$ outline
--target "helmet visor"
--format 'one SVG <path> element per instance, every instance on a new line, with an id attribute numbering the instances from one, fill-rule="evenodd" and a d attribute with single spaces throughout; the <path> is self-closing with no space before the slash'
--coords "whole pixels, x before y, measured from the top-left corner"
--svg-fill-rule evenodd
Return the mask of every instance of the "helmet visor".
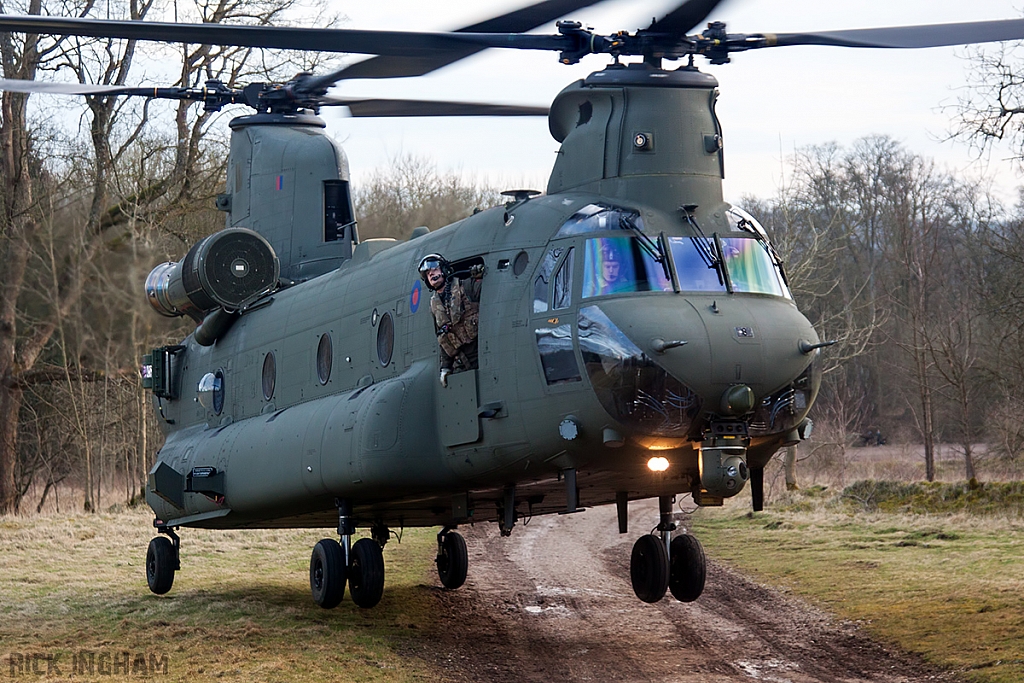
<path id="1" fill-rule="evenodd" d="M 421 262 L 419 268 L 419 273 L 425 273 L 433 269 L 442 269 L 442 262 L 440 259 L 427 257 Z"/>

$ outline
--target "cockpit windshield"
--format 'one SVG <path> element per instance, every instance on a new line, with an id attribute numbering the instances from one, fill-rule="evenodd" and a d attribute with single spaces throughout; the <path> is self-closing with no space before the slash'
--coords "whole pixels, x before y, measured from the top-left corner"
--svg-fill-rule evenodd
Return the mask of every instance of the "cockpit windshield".
<path id="1" fill-rule="evenodd" d="M 652 291 L 672 291 L 672 286 L 661 264 L 656 261 L 648 250 L 643 249 L 639 240 L 633 237 L 618 236 L 587 239 L 584 252 L 584 265 L 583 298 L 629 292 Z"/>
<path id="2" fill-rule="evenodd" d="M 666 276 L 662 265 L 632 236 L 590 238 L 585 242 L 584 257 L 583 298 L 633 292 L 656 291 L 672 291 L 672 283 Z M 720 237 L 716 240 L 708 238 L 706 243 L 713 253 L 719 250 L 734 292 L 766 294 L 790 298 L 790 294 L 781 277 L 776 265 L 761 241 L 756 239 L 732 237 Z M 671 237 L 668 241 L 681 292 L 727 292 L 726 284 L 716 269 L 710 268 L 702 258 L 694 241 L 703 238 Z"/>
<path id="3" fill-rule="evenodd" d="M 790 298 L 790 294 L 781 277 L 780 273 L 767 248 L 766 243 L 758 240 L 741 238 L 720 238 L 722 254 L 730 279 L 733 291 L 775 295 Z"/>
<path id="4" fill-rule="evenodd" d="M 780 259 L 774 250 L 763 227 L 751 216 L 737 207 L 731 207 L 726 211 L 730 229 L 727 237 L 716 234 L 709 237 L 695 227 L 697 235 L 685 237 L 652 238 L 644 232 L 644 223 L 639 211 L 601 204 L 589 204 L 577 210 L 562 226 L 556 237 L 568 237 L 598 232 L 625 231 L 628 235 L 589 237 L 584 244 L 583 298 L 635 292 L 674 290 L 668 262 L 672 262 L 680 292 L 734 292 L 764 294 L 791 298 Z"/>
<path id="5" fill-rule="evenodd" d="M 762 242 L 756 239 L 732 237 L 719 237 L 717 247 L 714 239 L 707 238 L 708 247 L 714 251 L 720 249 L 733 292 L 767 294 L 792 298 L 773 259 Z M 669 242 L 681 291 L 724 292 L 727 288 L 716 270 L 708 267 L 702 259 L 694 242 L 697 238 L 670 237 Z"/>

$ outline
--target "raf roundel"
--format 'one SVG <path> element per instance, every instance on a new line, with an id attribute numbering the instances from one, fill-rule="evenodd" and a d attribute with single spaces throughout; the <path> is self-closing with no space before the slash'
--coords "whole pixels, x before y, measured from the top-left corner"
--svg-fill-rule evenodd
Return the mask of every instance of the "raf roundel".
<path id="1" fill-rule="evenodd" d="M 416 280 L 412 287 L 410 295 L 410 309 L 411 313 L 415 313 L 418 309 L 420 303 L 421 293 L 421 284 L 420 280 Z"/>

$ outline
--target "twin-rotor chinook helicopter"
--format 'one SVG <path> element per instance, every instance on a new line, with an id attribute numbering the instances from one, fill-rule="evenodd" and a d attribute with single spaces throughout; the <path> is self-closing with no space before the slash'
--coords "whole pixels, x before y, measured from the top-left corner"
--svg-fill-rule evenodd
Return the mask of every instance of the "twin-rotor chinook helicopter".
<path id="1" fill-rule="evenodd" d="M 146 282 L 148 300 L 165 316 L 191 316 L 199 326 L 182 344 L 154 349 L 147 362 L 154 406 L 168 436 L 146 486 L 159 535 L 149 545 L 146 566 L 150 590 L 166 593 L 179 566 L 179 527 L 266 528 L 336 526 L 342 543 L 327 537 L 313 548 L 309 576 L 314 600 L 327 609 L 340 603 L 347 581 L 352 599 L 363 608 L 378 604 L 384 589 L 383 549 L 393 527 L 439 526 L 437 565 L 442 585 L 457 589 L 466 579 L 468 559 L 459 524 L 496 520 L 506 536 L 522 518 L 615 503 L 620 533 L 626 533 L 628 501 L 658 497 L 661 520 L 633 546 L 630 568 L 634 592 L 644 601 L 697 599 L 704 587 L 705 556 L 695 537 L 673 533 L 673 497 L 690 492 L 698 505 L 718 505 L 750 483 L 755 511 L 763 506 L 763 468 L 777 449 L 805 438 L 821 375 L 815 357 L 823 343 L 791 299 L 781 258 L 756 220 L 722 200 L 723 134 L 715 113 L 717 81 L 693 66 L 694 54 L 724 64 L 732 51 L 800 44 L 901 48 L 1024 38 L 1022 20 L 793 34 L 730 34 L 718 21 L 690 36 L 719 0 L 687 0 L 646 29 L 601 36 L 573 21 L 558 22 L 555 36 L 524 33 L 596 0 L 549 0 L 448 34 L 183 24 L 0 16 L 0 31 L 363 53 L 378 56 L 323 76 L 301 74 L 285 85 L 256 83 L 237 91 L 211 81 L 201 88 L 124 88 L 3 80 L 4 90 L 117 94 L 202 101 L 209 110 L 244 102 L 256 113 L 233 119 L 226 189 L 217 199 L 228 226 L 194 245 L 180 262 L 157 265 Z M 435 231 L 417 228 L 409 240 L 359 240 L 344 153 L 323 131 L 319 107 L 347 105 L 355 116 L 548 114 L 551 133 L 561 144 L 545 195 L 514 191 L 506 204 Z M 610 54 L 614 63 L 563 89 L 548 109 L 479 104 L 334 98 L 326 90 L 340 80 L 424 75 L 488 47 L 555 50 L 566 64 L 592 53 Z M 437 332 L 417 263 L 435 251 L 448 257 L 457 277 L 482 264 L 478 367 L 438 382 Z M 369 527 L 371 537 L 350 543 L 357 527 Z M 662 68 L 663 59 L 689 61 L 675 70 Z"/>

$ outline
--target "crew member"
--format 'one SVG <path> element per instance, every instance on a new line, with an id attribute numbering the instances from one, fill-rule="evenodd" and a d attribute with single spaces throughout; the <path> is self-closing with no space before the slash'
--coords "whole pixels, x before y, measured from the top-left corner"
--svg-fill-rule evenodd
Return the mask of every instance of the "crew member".
<path id="1" fill-rule="evenodd" d="M 476 265 L 471 268 L 469 278 L 461 279 L 455 277 L 450 264 L 442 255 L 434 253 L 426 256 L 421 260 L 418 269 L 421 277 L 432 293 L 430 306 L 434 319 L 439 348 L 440 382 L 446 387 L 448 374 L 478 368 L 478 341 L 479 301 L 484 265 Z"/>

